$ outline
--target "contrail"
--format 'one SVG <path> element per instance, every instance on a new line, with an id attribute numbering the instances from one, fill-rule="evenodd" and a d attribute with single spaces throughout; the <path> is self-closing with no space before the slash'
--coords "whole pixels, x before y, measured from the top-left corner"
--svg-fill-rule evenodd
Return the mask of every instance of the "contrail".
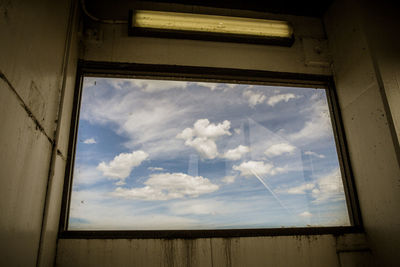
<path id="1" fill-rule="evenodd" d="M 272 195 L 285 210 L 289 213 L 294 213 L 290 211 L 279 199 L 266 183 L 260 178 L 258 174 L 257 174 L 252 170 L 250 170 L 255 176 L 264 186 Z"/>

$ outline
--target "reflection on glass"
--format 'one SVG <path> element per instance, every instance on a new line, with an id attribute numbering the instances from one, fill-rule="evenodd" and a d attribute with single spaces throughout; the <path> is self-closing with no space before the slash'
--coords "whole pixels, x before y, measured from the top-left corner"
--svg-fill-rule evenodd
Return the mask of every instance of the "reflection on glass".
<path id="1" fill-rule="evenodd" d="M 75 162 L 69 221 L 69 230 L 131 230 L 260 228 L 350 225 L 325 90 L 321 89 L 299 88 L 239 84 L 129 79 L 88 78 L 84 80 Z"/>

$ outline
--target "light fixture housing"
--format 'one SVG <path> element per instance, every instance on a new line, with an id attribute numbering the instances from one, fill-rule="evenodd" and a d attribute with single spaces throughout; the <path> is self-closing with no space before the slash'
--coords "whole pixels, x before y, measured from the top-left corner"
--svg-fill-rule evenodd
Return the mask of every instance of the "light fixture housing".
<path id="1" fill-rule="evenodd" d="M 129 21 L 129 35 L 134 36 L 145 36 L 188 39 L 236 42 L 250 43 L 269 44 L 286 46 L 290 46 L 294 43 L 293 29 L 290 23 L 286 21 L 272 20 L 249 18 L 200 14 L 144 10 L 130 10 Z"/>

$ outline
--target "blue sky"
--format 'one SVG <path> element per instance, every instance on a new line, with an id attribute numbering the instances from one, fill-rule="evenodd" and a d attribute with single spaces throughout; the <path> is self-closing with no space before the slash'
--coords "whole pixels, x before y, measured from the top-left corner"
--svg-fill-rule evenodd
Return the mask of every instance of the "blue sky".
<path id="1" fill-rule="evenodd" d="M 78 135 L 71 202 L 69 229 L 145 230 L 152 229 L 207 229 L 349 225 L 349 221 L 326 97 L 324 89 L 299 88 L 238 84 L 85 77 L 84 81 Z"/>

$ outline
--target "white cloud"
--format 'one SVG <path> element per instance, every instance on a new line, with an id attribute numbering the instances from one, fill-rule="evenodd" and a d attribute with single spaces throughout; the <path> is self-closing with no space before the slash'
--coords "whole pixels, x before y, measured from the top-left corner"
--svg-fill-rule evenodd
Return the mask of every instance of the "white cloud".
<path id="1" fill-rule="evenodd" d="M 312 195 L 315 200 L 312 202 L 319 203 L 329 201 L 337 201 L 345 199 L 342 179 L 341 174 L 339 168 L 328 174 L 318 178 L 316 187 L 312 191 Z"/>
<path id="2" fill-rule="evenodd" d="M 148 92 L 155 92 L 167 90 L 176 89 L 184 89 L 188 86 L 188 82 L 180 81 L 162 81 L 150 80 L 152 81 L 146 80 L 132 80 L 135 81 L 136 85 L 139 85 L 143 91 Z"/>
<path id="3" fill-rule="evenodd" d="M 279 143 L 271 146 L 266 150 L 265 150 L 264 154 L 270 157 L 278 156 L 286 153 L 291 154 L 295 151 L 296 147 L 288 143 Z"/>
<path id="4" fill-rule="evenodd" d="M 241 159 L 242 156 L 250 151 L 249 147 L 241 145 L 240 144 L 237 148 L 228 150 L 228 151 L 224 153 L 223 158 L 225 158 L 229 160 L 237 160 Z"/>
<path id="5" fill-rule="evenodd" d="M 295 99 L 300 97 L 290 93 L 287 94 L 281 94 L 272 96 L 267 100 L 267 104 L 271 106 L 273 106 L 280 102 L 285 101 L 283 102 L 287 102 L 291 99 Z"/>
<path id="6" fill-rule="evenodd" d="M 83 191 L 72 191 L 69 228 L 76 230 L 80 229 L 85 230 L 126 230 L 139 229 L 143 230 L 150 229 L 187 229 L 195 227 L 198 223 L 196 220 L 179 216 L 166 214 L 162 214 L 153 211 L 160 208 L 165 203 L 152 203 L 151 207 L 147 206 L 142 206 L 129 200 L 125 200 L 118 198 L 113 198 L 109 193 L 91 189 Z"/>
<path id="7" fill-rule="evenodd" d="M 226 120 L 216 125 L 212 123 L 210 124 L 209 120 L 207 119 L 199 119 L 194 125 L 194 134 L 199 137 L 216 138 L 217 138 L 223 135 L 232 135 L 229 131 L 230 127 L 230 122 Z"/>
<path id="8" fill-rule="evenodd" d="M 184 144 L 192 147 L 195 148 L 202 157 L 208 159 L 213 159 L 217 157 L 219 155 L 217 147 L 215 141 L 211 139 L 203 138 L 198 137 L 192 140 L 187 140 Z"/>
<path id="9" fill-rule="evenodd" d="M 234 182 L 236 178 L 236 176 L 226 176 L 222 179 L 222 183 L 223 182 L 227 184 L 230 184 Z"/>
<path id="10" fill-rule="evenodd" d="M 247 90 L 243 92 L 243 96 L 246 98 L 247 98 L 249 106 L 251 107 L 255 107 L 258 104 L 260 104 L 264 102 L 266 98 L 266 96 L 261 93 L 259 93 L 249 90 Z"/>
<path id="11" fill-rule="evenodd" d="M 199 176 L 194 177 L 183 173 L 163 173 L 159 174 L 152 174 L 148 180 L 144 182 L 145 186 L 140 188 L 132 188 L 130 189 L 118 187 L 112 194 L 115 196 L 131 199 L 154 200 L 165 200 L 182 198 L 187 197 L 197 197 L 201 195 L 213 192 L 219 189 L 219 186 L 210 182 L 209 179 Z"/>
<path id="12" fill-rule="evenodd" d="M 195 83 L 199 86 L 200 86 L 208 88 L 212 91 L 213 91 L 218 88 L 218 85 L 220 84 L 216 83 L 200 82 Z"/>
<path id="13" fill-rule="evenodd" d="M 271 175 L 271 176 L 284 171 L 284 169 L 274 167 L 274 165 L 270 163 L 265 163 L 262 161 L 248 161 L 240 164 L 239 166 L 235 165 L 234 164 L 233 169 L 241 172 L 241 176 L 249 177 L 254 175 L 254 173 L 258 175 Z"/>
<path id="14" fill-rule="evenodd" d="M 141 149 L 150 154 L 153 160 L 168 157 L 182 156 L 182 153 L 187 153 L 188 149 L 181 140 L 175 138 L 178 133 L 188 126 L 192 126 L 197 118 L 209 118 L 216 114 L 224 115 L 226 111 L 223 104 L 226 101 L 246 107 L 241 97 L 242 91 L 238 90 L 229 90 L 230 86 L 245 87 L 241 85 L 220 83 L 214 92 L 207 90 L 196 90 L 196 82 L 188 82 L 185 90 L 173 89 L 170 85 L 162 88 L 172 88 L 171 91 L 163 91 L 148 93 L 142 90 L 151 86 L 138 85 L 134 82 L 130 83 L 130 79 L 119 79 L 97 78 L 97 86 L 90 86 L 90 79 L 85 78 L 83 96 L 81 119 L 85 120 L 94 125 L 100 125 L 110 129 L 125 140 L 122 144 L 129 150 Z M 221 90 L 225 90 L 224 97 L 213 97 L 214 94 L 221 95 Z M 143 80 L 144 82 L 153 84 L 152 80 Z M 209 108 L 204 108 L 206 103 Z M 154 81 L 155 84 L 162 81 Z M 197 116 L 203 113 L 202 117 Z"/>
<path id="15" fill-rule="evenodd" d="M 204 82 L 196 82 L 195 85 L 208 88 L 212 91 L 217 90 L 224 90 L 235 87 L 237 85 L 235 84 L 220 83 Z"/>
<path id="16" fill-rule="evenodd" d="M 84 143 L 87 144 L 96 144 L 97 143 L 95 139 L 93 138 L 88 138 L 90 139 L 86 139 L 82 142 Z"/>
<path id="17" fill-rule="evenodd" d="M 316 153 L 317 152 L 309 151 L 305 151 L 304 154 L 307 155 L 314 156 L 320 158 L 325 158 L 325 155 Z"/>
<path id="18" fill-rule="evenodd" d="M 98 165 L 97 169 L 101 171 L 103 175 L 109 178 L 116 179 L 124 179 L 128 177 L 131 172 L 133 168 L 139 166 L 144 160 L 148 158 L 148 154 L 144 151 L 138 150 L 131 153 L 122 153 L 116 156 L 113 160 L 108 163 L 102 162 Z"/>
<path id="19" fill-rule="evenodd" d="M 308 218 L 313 216 L 312 215 L 310 212 L 306 211 L 301 213 L 300 212 L 299 216 Z"/>
<path id="20" fill-rule="evenodd" d="M 295 187 L 289 188 L 287 191 L 288 194 L 305 194 L 310 191 L 314 189 L 315 188 L 315 184 L 313 183 L 306 183 L 308 184 L 303 184 Z"/>
<path id="21" fill-rule="evenodd" d="M 210 123 L 208 119 L 198 119 L 194 124 L 194 128 L 186 128 L 180 133 L 175 137 L 185 140 L 185 145 L 195 148 L 202 157 L 208 159 L 214 159 L 219 155 L 217 147 L 215 140 L 221 136 L 226 135 L 232 135 L 229 131 L 230 127 L 230 122 L 226 120 L 218 124 Z"/>
<path id="22" fill-rule="evenodd" d="M 124 90 L 119 90 L 114 87 L 110 88 L 108 84 L 103 85 L 109 81 L 103 79 L 99 84 L 98 88 L 88 88 L 83 93 L 83 100 L 86 105 L 82 105 L 81 119 L 86 120 L 93 124 L 106 126 L 110 128 L 117 134 L 123 137 L 127 140 L 125 146 L 130 149 L 137 149 L 137 144 L 142 144 L 142 149 L 150 154 L 158 156 L 161 152 L 168 153 L 182 148 L 184 146 L 177 140 L 173 141 L 177 133 L 175 128 L 181 123 L 187 120 L 187 112 L 189 107 L 178 106 L 170 97 L 156 97 L 152 94 L 147 94 L 136 88 L 132 88 Z M 168 141 L 168 146 L 164 145 Z"/>
<path id="23" fill-rule="evenodd" d="M 340 172 L 338 168 L 331 172 L 318 178 L 317 178 L 315 182 L 304 184 L 286 189 L 280 192 L 291 194 L 303 194 L 310 193 L 313 198 L 313 203 L 322 203 L 330 201 L 334 201 L 345 200 L 343 185 Z"/>
<path id="24" fill-rule="evenodd" d="M 101 172 L 97 170 L 95 166 L 83 165 L 77 165 L 74 170 L 74 175 L 73 179 L 74 185 L 79 185 L 86 184 L 84 185 L 93 184 L 106 178 L 101 174 Z"/>
<path id="25" fill-rule="evenodd" d="M 162 171 L 165 169 L 161 167 L 148 167 L 148 170 L 153 171 Z"/>
<path id="26" fill-rule="evenodd" d="M 228 212 L 226 209 L 226 203 L 210 199 L 211 200 L 195 199 L 181 201 L 172 203 L 170 207 L 170 211 L 174 214 L 181 215 L 215 215 Z"/>
<path id="27" fill-rule="evenodd" d="M 317 101 L 308 108 L 307 108 L 300 112 L 309 117 L 309 118 L 305 123 L 302 129 L 298 131 L 288 135 L 288 138 L 294 142 L 315 141 L 318 139 L 332 135 L 332 128 L 330 119 L 329 110 L 326 100 L 320 99 L 322 100 Z"/>
<path id="28" fill-rule="evenodd" d="M 135 79 L 121 79 L 107 79 L 107 82 L 115 88 L 120 90 L 126 88 L 137 87 L 141 89 L 142 91 L 150 93 L 163 91 L 167 90 L 178 89 L 184 89 L 188 86 L 188 82 L 182 81 L 157 80 Z"/>

